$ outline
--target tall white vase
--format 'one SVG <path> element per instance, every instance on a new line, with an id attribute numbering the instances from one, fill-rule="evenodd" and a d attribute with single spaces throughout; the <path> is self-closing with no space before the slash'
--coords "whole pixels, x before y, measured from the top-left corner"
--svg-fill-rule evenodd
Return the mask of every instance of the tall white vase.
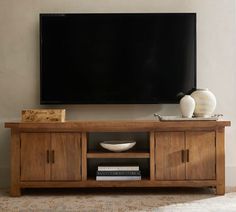
<path id="1" fill-rule="evenodd" d="M 191 94 L 191 95 L 194 99 L 196 104 L 194 112 L 194 115 L 197 117 L 210 117 L 213 113 L 216 107 L 216 99 L 213 93 L 207 89 L 198 89 Z"/>
<path id="2" fill-rule="evenodd" d="M 187 118 L 191 118 L 193 115 L 193 114 L 195 107 L 195 102 L 193 98 L 189 95 L 185 95 L 185 96 L 181 98 L 180 103 L 180 109 L 183 117 Z"/>

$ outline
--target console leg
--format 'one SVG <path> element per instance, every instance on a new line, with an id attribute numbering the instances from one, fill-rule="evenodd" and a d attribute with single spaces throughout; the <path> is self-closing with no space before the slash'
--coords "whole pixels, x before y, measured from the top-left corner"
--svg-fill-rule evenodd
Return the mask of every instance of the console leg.
<path id="1" fill-rule="evenodd" d="M 18 187 L 11 187 L 10 192 L 10 196 L 13 197 L 20 197 L 21 195 L 21 189 Z"/>
<path id="2" fill-rule="evenodd" d="M 17 197 L 21 195 L 21 191 L 19 183 L 20 183 L 20 134 L 18 130 L 12 130 L 11 135 L 11 177 L 10 196 L 15 197 Z"/>
<path id="3" fill-rule="evenodd" d="M 216 132 L 216 177 L 217 181 L 216 186 L 216 194 L 219 195 L 224 195 L 225 193 L 225 161 L 224 136 L 224 128 L 222 127 L 220 128 L 218 128 Z"/>
<path id="4" fill-rule="evenodd" d="M 216 188 L 216 194 L 219 195 L 224 195 L 225 193 L 225 185 L 223 184 L 219 184 L 221 185 L 217 185 Z"/>

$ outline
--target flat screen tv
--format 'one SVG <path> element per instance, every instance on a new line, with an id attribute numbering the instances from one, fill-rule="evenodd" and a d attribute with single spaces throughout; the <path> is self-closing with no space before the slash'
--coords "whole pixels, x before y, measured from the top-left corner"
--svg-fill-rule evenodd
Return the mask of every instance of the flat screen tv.
<path id="1" fill-rule="evenodd" d="M 119 13 L 105 14 L 98 13 L 94 14 L 40 14 L 40 90 L 41 104 L 146 104 L 169 103 L 177 103 L 178 100 L 177 95 L 181 92 L 185 93 L 196 87 L 196 13 L 190 13 Z"/>

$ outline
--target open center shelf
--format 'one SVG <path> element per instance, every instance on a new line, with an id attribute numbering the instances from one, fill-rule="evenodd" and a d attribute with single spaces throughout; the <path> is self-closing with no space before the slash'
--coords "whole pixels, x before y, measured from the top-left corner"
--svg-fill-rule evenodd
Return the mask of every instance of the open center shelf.
<path id="1" fill-rule="evenodd" d="M 91 132 L 87 134 L 87 150 L 86 154 L 87 162 L 87 169 L 88 179 L 92 180 L 96 180 L 96 175 L 97 169 L 99 165 L 107 165 L 112 164 L 112 166 L 118 166 L 121 164 L 125 165 L 130 164 L 134 164 L 140 167 L 141 175 L 141 180 L 146 179 L 146 180 L 150 178 L 150 136 L 148 132 L 118 132 L 120 133 L 114 132 Z M 101 147 L 100 143 L 104 141 L 128 141 L 136 141 L 136 145 L 129 150 L 121 152 L 113 152 L 105 149 Z"/>
<path id="2" fill-rule="evenodd" d="M 120 164 L 128 166 L 132 164 L 133 165 L 138 165 L 141 172 L 142 179 L 149 179 L 150 177 L 150 162 L 149 158 L 113 158 L 106 158 L 102 157 L 104 158 L 91 158 L 87 159 L 87 169 L 88 179 L 93 179 L 95 180 L 98 166 L 103 165 L 107 166 L 106 165 L 108 164 L 113 166 L 120 165 Z"/>

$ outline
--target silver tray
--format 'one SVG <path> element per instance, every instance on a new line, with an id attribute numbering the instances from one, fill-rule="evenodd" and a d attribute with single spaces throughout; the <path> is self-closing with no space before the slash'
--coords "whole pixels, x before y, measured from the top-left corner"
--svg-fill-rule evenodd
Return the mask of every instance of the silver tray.
<path id="1" fill-rule="evenodd" d="M 210 117 L 197 117 L 189 118 L 185 118 L 181 116 L 163 116 L 158 114 L 154 114 L 154 116 L 157 120 L 164 121 L 215 121 L 220 120 L 218 119 L 224 115 L 221 114 L 217 114 Z"/>

